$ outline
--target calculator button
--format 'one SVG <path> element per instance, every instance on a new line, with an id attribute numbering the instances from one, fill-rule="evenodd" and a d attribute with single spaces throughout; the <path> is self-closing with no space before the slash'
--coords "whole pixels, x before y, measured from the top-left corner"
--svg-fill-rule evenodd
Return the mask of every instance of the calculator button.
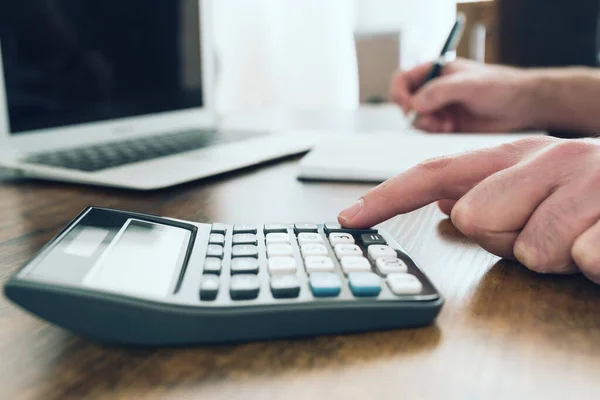
<path id="1" fill-rule="evenodd" d="M 226 225 L 221 223 L 214 223 L 216 224 L 212 224 L 211 231 L 212 233 L 225 234 L 227 230 Z"/>
<path id="2" fill-rule="evenodd" d="M 260 281 L 257 275 L 245 274 L 239 274 L 231 277 L 230 288 L 230 296 L 232 300 L 244 300 L 255 299 L 258 295 L 260 287 Z"/>
<path id="3" fill-rule="evenodd" d="M 214 245 L 210 244 L 209 246 L 208 244 L 206 255 L 210 257 L 215 257 L 222 258 L 223 256 L 223 247 L 219 245 Z"/>
<path id="4" fill-rule="evenodd" d="M 264 232 L 265 234 L 272 233 L 278 233 L 276 232 L 283 233 L 287 233 L 288 227 L 287 225 L 281 224 L 266 224 L 264 227 Z"/>
<path id="5" fill-rule="evenodd" d="M 274 233 L 268 233 L 266 236 L 266 243 L 268 244 L 281 243 L 290 243 L 290 237 L 288 233 L 281 233 L 278 232 Z"/>
<path id="6" fill-rule="evenodd" d="M 234 225 L 234 234 L 243 233 L 249 233 L 256 234 L 257 230 L 255 226 L 249 225 L 244 225 L 238 224 L 240 225 Z"/>
<path id="7" fill-rule="evenodd" d="M 323 243 L 323 239 L 321 235 L 317 233 L 303 232 L 298 234 L 298 240 L 301 245 L 303 244 L 310 243 Z"/>
<path id="8" fill-rule="evenodd" d="M 341 263 L 344 274 L 349 274 L 355 272 L 371 272 L 371 265 L 368 260 L 364 257 L 360 256 L 347 256 L 342 258 L 341 259 Z"/>
<path id="9" fill-rule="evenodd" d="M 277 275 L 271 277 L 270 285 L 273 297 L 278 298 L 294 298 L 298 297 L 300 290 L 300 283 L 298 279 L 295 275 Z"/>
<path id="10" fill-rule="evenodd" d="M 232 238 L 233 245 L 241 245 L 245 244 L 250 245 L 256 245 L 257 243 L 257 236 L 254 234 L 234 234 Z"/>
<path id="11" fill-rule="evenodd" d="M 318 229 L 317 225 L 313 223 L 297 223 L 294 225 L 294 229 L 296 233 L 297 234 L 305 232 L 310 233 L 317 233 Z"/>
<path id="12" fill-rule="evenodd" d="M 207 275 L 202 277 L 201 281 L 200 290 L 200 299 L 209 301 L 214 300 L 217 296 L 220 284 L 220 281 L 218 277 L 213 275 Z"/>
<path id="13" fill-rule="evenodd" d="M 271 275 L 278 274 L 295 274 L 297 266 L 294 257 L 274 257 L 269 259 L 268 264 L 269 271 Z"/>
<path id="14" fill-rule="evenodd" d="M 334 264 L 333 260 L 329 257 L 323 256 L 309 256 L 305 258 L 305 266 L 307 273 L 320 272 L 334 272 Z"/>
<path id="15" fill-rule="evenodd" d="M 341 288 L 341 280 L 339 276 L 335 273 L 323 272 L 317 272 L 310 274 L 310 285 L 312 293 L 316 297 L 334 297 L 340 294 Z"/>
<path id="16" fill-rule="evenodd" d="M 367 247 L 371 245 L 385 245 L 387 244 L 385 240 L 381 235 L 374 233 L 370 234 L 362 234 L 360 239 L 362 243 L 365 247 Z"/>
<path id="17" fill-rule="evenodd" d="M 407 272 L 407 267 L 405 263 L 401 260 L 396 257 L 385 257 L 376 259 L 376 267 L 378 272 L 383 275 L 386 275 L 394 273 L 403 273 Z"/>
<path id="18" fill-rule="evenodd" d="M 341 232 L 343 229 L 339 223 L 335 222 L 329 222 L 324 225 L 325 230 L 328 234 L 332 232 Z"/>
<path id="19" fill-rule="evenodd" d="M 422 289 L 422 283 L 414 275 L 403 273 L 395 273 L 387 276 L 387 282 L 390 289 L 394 294 L 398 295 L 409 294 L 413 294 L 420 293 Z"/>
<path id="20" fill-rule="evenodd" d="M 368 247 L 368 253 L 369 257 L 373 260 L 377 260 L 378 258 L 387 257 L 397 257 L 396 251 L 390 247 L 386 245 L 372 245 Z"/>
<path id="21" fill-rule="evenodd" d="M 204 266 L 203 272 L 206 274 L 214 274 L 219 275 L 221 271 L 222 263 L 221 259 L 219 258 L 211 257 L 207 257 L 205 261 Z"/>
<path id="22" fill-rule="evenodd" d="M 232 259 L 231 264 L 231 274 L 244 274 L 242 273 L 257 274 L 259 269 L 258 259 L 251 257 L 241 257 Z"/>
<path id="23" fill-rule="evenodd" d="M 258 247 L 253 245 L 234 245 L 232 248 L 232 257 L 258 257 Z"/>
<path id="24" fill-rule="evenodd" d="M 293 250 L 291 245 L 289 244 L 281 243 L 277 243 L 275 244 L 271 244 L 267 245 L 267 253 L 268 257 L 269 257 L 291 256 L 293 254 Z"/>
<path id="25" fill-rule="evenodd" d="M 223 246 L 225 242 L 225 238 L 223 234 L 214 233 L 209 235 L 209 243 L 211 244 L 215 244 Z"/>
<path id="26" fill-rule="evenodd" d="M 343 257 L 350 256 L 362 256 L 363 254 L 362 249 L 358 246 L 354 244 L 339 244 L 334 247 L 334 250 L 339 259 L 342 259 Z"/>
<path id="27" fill-rule="evenodd" d="M 350 288 L 354 296 L 359 297 L 373 297 L 378 296 L 381 291 L 381 278 L 373 272 L 355 272 L 348 275 L 348 280 Z"/>
<path id="28" fill-rule="evenodd" d="M 324 256 L 328 254 L 327 248 L 322 244 L 314 243 L 308 243 L 310 244 L 305 244 L 301 245 L 301 250 L 302 254 L 304 257 L 313 256 Z"/>
<path id="29" fill-rule="evenodd" d="M 354 244 L 355 242 L 354 238 L 351 234 L 345 233 L 331 233 L 329 236 L 329 240 L 332 246 L 334 246 L 338 244 Z"/>

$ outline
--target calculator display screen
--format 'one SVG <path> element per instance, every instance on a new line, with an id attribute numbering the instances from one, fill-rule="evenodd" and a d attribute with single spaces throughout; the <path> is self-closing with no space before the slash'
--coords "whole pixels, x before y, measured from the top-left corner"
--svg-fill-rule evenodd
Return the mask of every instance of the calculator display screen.
<path id="1" fill-rule="evenodd" d="M 113 291 L 129 294 L 138 294 L 162 297 L 168 295 L 181 269 L 190 237 L 190 231 L 181 228 L 133 219 L 129 219 L 121 228 L 110 243 L 84 277 L 82 283 L 84 287 Z"/>

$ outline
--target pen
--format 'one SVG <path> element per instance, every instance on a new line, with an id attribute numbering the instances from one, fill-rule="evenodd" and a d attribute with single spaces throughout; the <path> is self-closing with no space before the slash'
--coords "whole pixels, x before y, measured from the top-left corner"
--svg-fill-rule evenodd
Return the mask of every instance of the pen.
<path id="1" fill-rule="evenodd" d="M 455 59 L 456 55 L 456 49 L 459 43 L 463 33 L 466 20 L 464 13 L 458 13 L 456 21 L 453 26 L 443 47 L 439 57 L 433 64 L 431 69 L 419 87 L 414 91 L 416 91 L 428 82 L 440 76 L 443 66 Z M 417 116 L 416 112 L 410 111 L 407 117 L 409 126 L 412 126 Z"/>

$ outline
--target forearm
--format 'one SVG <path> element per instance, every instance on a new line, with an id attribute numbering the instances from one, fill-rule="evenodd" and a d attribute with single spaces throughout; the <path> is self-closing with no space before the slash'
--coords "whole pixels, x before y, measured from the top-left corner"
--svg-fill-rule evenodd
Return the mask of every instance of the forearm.
<path id="1" fill-rule="evenodd" d="M 549 69 L 545 70 L 539 69 L 531 70 L 527 72 L 530 76 L 534 124 L 537 128 L 549 130 L 575 132 L 590 135 L 600 135 L 600 72 L 590 68 L 573 68 Z"/>

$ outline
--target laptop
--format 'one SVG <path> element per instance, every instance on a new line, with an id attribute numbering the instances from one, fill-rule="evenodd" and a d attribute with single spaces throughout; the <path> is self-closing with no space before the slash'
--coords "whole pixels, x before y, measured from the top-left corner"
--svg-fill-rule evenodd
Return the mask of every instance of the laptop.
<path id="1" fill-rule="evenodd" d="M 32 0 L 27 2 L 7 1 L 0 6 L 0 127 L 0 165 L 26 177 L 143 190 L 163 188 L 306 152 L 311 148 L 314 138 L 292 132 L 228 131 L 219 129 L 215 115 L 216 60 L 213 45 L 210 2 L 206 0 Z"/>

